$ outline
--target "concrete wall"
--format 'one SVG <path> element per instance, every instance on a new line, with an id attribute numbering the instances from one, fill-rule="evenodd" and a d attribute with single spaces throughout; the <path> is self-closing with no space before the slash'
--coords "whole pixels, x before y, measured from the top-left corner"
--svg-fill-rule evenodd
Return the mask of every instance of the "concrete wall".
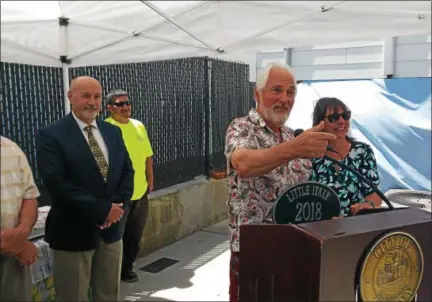
<path id="1" fill-rule="evenodd" d="M 227 179 L 219 180 L 212 180 L 199 179 L 190 182 L 152 193 L 149 197 L 149 211 L 147 223 L 142 236 L 140 244 L 140 257 L 144 256 L 174 242 L 195 232 L 227 218 L 227 208 L 226 203 L 228 195 Z"/>
<path id="2" fill-rule="evenodd" d="M 360 41 L 292 48 L 285 52 L 283 50 L 257 53 L 255 66 L 257 72 L 270 61 L 288 62 L 293 68 L 298 80 L 326 80 L 380 78 L 390 74 L 394 77 L 431 77 L 431 35 L 422 35 L 420 36 L 407 36 L 368 41 Z"/>

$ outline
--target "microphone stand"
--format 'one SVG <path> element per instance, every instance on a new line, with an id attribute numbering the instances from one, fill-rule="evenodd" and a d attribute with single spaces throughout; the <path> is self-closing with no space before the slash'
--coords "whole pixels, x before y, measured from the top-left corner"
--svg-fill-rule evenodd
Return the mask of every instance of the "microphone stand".
<path id="1" fill-rule="evenodd" d="M 387 204 L 388 208 L 388 209 L 383 208 L 375 209 L 377 208 L 369 209 L 364 209 L 359 211 L 358 215 L 366 214 L 372 212 L 380 212 L 392 210 L 395 210 L 394 206 L 391 203 L 383 193 L 370 181 L 355 169 L 350 167 L 344 163 L 335 159 L 332 158 L 324 154 L 324 158 L 329 160 L 334 163 L 342 167 L 347 169 L 352 172 L 371 188 L 372 188 L 377 195 Z M 294 132 L 294 138 L 300 135 L 305 131 L 302 129 L 296 129 Z M 340 155 L 340 153 L 335 150 L 331 147 L 327 145 L 327 150 L 336 153 Z"/>
<path id="2" fill-rule="evenodd" d="M 347 165 L 341 161 L 339 161 L 324 154 L 324 158 L 331 161 L 336 164 L 346 169 L 347 169 L 353 173 L 371 188 L 372 188 L 377 195 L 386 203 L 389 209 L 390 210 L 394 210 L 394 207 L 384 194 L 369 180 L 356 170 L 353 168 Z M 386 209 L 372 209 L 370 210 L 361 210 L 359 211 L 368 212 L 372 212 L 389 211 Z"/>

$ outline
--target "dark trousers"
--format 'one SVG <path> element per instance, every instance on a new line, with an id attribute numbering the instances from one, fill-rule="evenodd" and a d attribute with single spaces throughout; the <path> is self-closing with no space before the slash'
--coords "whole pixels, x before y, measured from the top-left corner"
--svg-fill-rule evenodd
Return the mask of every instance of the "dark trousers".
<path id="1" fill-rule="evenodd" d="M 130 206 L 126 211 L 127 217 L 123 239 L 123 248 L 122 271 L 124 273 L 132 270 L 133 266 L 139 252 L 140 242 L 141 237 L 147 220 L 148 212 L 148 193 L 146 192 L 140 199 L 131 201 Z"/>
<path id="2" fill-rule="evenodd" d="M 230 268 L 229 273 L 230 277 L 229 292 L 229 301 L 232 302 L 238 302 L 239 300 L 239 269 L 240 253 L 231 251 L 230 264 Z"/>

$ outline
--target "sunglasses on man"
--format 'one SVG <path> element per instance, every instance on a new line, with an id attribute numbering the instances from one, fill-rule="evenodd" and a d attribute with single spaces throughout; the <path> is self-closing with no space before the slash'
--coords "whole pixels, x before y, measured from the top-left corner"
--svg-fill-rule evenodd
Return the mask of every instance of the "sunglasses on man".
<path id="1" fill-rule="evenodd" d="M 118 107 L 128 106 L 131 105 L 131 101 L 129 100 L 122 102 L 116 102 L 112 104 L 113 106 Z"/>
<path id="2" fill-rule="evenodd" d="M 351 116 L 351 112 L 350 111 L 346 111 L 342 113 L 337 113 L 331 114 L 327 116 L 326 117 L 330 123 L 334 123 L 338 121 L 340 118 L 341 117 L 346 121 L 350 120 Z"/>

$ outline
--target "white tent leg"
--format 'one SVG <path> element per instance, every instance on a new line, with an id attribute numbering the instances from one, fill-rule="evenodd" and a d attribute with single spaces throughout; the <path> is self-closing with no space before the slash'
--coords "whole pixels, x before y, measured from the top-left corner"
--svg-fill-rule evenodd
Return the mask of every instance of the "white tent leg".
<path id="1" fill-rule="evenodd" d="M 69 90 L 69 68 L 68 64 L 62 64 L 63 80 L 64 99 L 65 113 L 65 114 L 69 114 L 71 109 L 70 108 L 70 103 L 68 99 L 67 94 Z"/>
<path id="2" fill-rule="evenodd" d="M 67 97 L 67 93 L 69 90 L 69 66 L 70 60 L 68 60 L 68 36 L 67 31 L 68 27 L 69 19 L 61 17 L 59 19 L 59 34 L 60 56 L 59 60 L 63 63 L 62 64 L 63 86 L 64 96 L 65 114 L 69 114 L 70 110 L 71 110 L 69 101 Z"/>
<path id="3" fill-rule="evenodd" d="M 285 64 L 291 67 L 292 61 L 291 63 L 292 59 L 292 48 L 284 48 L 284 60 Z"/>
<path id="4" fill-rule="evenodd" d="M 395 37 L 391 37 L 383 39 L 383 57 L 382 72 L 382 76 L 385 77 L 392 76 L 394 75 L 395 53 Z"/>

